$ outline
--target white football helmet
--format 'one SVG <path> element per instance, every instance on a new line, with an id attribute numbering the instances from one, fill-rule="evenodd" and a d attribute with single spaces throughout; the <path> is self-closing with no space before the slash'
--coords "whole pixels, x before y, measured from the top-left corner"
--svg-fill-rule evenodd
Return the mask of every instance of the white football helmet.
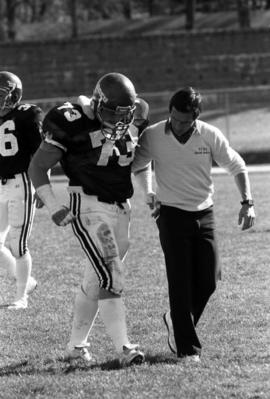
<path id="1" fill-rule="evenodd" d="M 6 71 L 0 71 L 0 111 L 10 111 L 18 105 L 21 100 L 22 96 L 22 83 L 18 76 L 10 72 Z"/>

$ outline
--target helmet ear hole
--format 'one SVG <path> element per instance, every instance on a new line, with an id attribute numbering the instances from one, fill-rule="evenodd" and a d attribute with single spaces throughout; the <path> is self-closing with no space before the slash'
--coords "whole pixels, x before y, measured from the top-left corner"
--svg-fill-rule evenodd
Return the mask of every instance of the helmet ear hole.
<path id="1" fill-rule="evenodd" d="M 19 92 L 15 91 L 12 93 L 12 101 L 15 105 L 16 104 L 20 101 L 21 97 Z"/>

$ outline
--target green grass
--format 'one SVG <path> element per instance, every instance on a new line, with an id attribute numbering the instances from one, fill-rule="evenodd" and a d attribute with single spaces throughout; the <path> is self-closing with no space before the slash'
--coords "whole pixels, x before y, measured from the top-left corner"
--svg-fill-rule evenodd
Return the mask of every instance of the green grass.
<path id="1" fill-rule="evenodd" d="M 112 345 L 99 318 L 95 326 L 90 340 L 92 352 L 98 362 L 93 365 L 84 365 L 80 360 L 71 365 L 60 360 L 69 337 L 75 293 L 79 287 L 85 262 L 84 258 L 70 228 L 57 228 L 49 219 L 45 209 L 37 210 L 30 244 L 34 274 L 39 282 L 39 288 L 30 299 L 29 310 L 19 312 L 0 310 L 0 395 L 0 399 L 43 398 L 92 398 L 120 399 L 133 398 L 185 398 L 233 398 L 242 399 L 269 398 L 270 386 L 269 286 L 270 280 L 269 258 L 270 210 L 269 206 L 270 186 L 269 174 L 251 174 L 251 180 L 258 217 L 256 226 L 251 231 L 241 232 L 237 225 L 237 216 L 239 208 L 239 196 L 232 178 L 228 176 L 213 176 L 216 187 L 215 206 L 220 254 L 223 271 L 223 278 L 211 299 L 198 326 L 198 330 L 203 346 L 202 364 L 187 365 L 177 362 L 167 347 L 167 337 L 161 314 L 168 308 L 167 285 L 162 252 L 159 246 L 157 231 L 148 211 L 143 204 L 141 191 L 137 191 L 132 201 L 133 209 L 131 231 L 131 246 L 126 262 L 126 281 L 125 302 L 128 310 L 127 315 L 130 336 L 134 342 L 139 342 L 146 353 L 146 362 L 142 365 L 123 369 L 119 367 Z M 1 301 L 11 299 L 15 289 L 9 281 L 1 279 Z M 62 197 L 63 184 L 56 184 L 57 193 Z"/>

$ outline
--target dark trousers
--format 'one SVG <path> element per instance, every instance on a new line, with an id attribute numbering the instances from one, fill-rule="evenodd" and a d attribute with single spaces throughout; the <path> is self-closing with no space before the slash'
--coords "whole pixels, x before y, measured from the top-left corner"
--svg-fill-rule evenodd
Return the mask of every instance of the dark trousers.
<path id="1" fill-rule="evenodd" d="M 160 215 L 157 220 L 159 230 L 160 242 L 164 253 L 165 259 L 168 283 L 170 308 L 177 350 L 177 354 L 179 357 L 187 355 L 200 354 L 201 350 L 201 344 L 197 335 L 195 328 L 211 295 L 215 290 L 217 281 L 220 277 L 220 271 L 218 267 L 213 208 L 211 207 L 203 211 L 191 212 L 186 211 L 173 207 L 165 206 L 161 206 Z"/>

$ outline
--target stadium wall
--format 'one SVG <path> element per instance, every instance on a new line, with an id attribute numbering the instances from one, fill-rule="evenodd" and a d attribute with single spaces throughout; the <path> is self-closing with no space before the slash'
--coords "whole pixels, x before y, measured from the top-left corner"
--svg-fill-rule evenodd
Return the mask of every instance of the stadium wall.
<path id="1" fill-rule="evenodd" d="M 75 96 L 81 93 L 87 93 L 91 91 L 96 81 L 101 75 L 110 71 L 119 71 L 129 76 L 135 82 L 138 92 L 151 92 L 169 90 L 174 90 L 181 85 L 192 85 L 200 89 L 213 89 L 231 87 L 239 87 L 270 84 L 270 36 L 268 28 L 255 30 L 211 31 L 188 33 L 152 34 L 141 36 L 130 36 L 98 37 L 87 39 L 39 42 L 21 42 L 0 44 L 0 70 L 10 70 L 17 74 L 24 80 L 24 99 L 48 98 L 62 96 Z"/>

